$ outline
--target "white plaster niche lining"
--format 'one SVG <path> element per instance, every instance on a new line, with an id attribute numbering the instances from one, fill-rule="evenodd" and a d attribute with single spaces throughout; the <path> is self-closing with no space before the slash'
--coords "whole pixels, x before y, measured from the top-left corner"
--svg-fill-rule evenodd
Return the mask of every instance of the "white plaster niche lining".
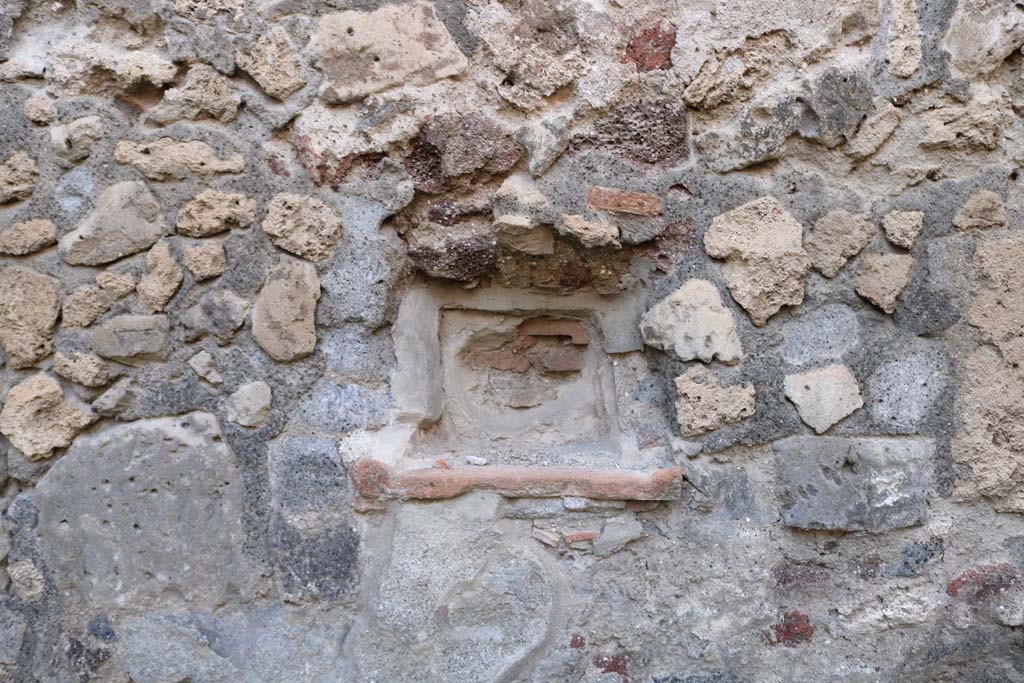
<path id="1" fill-rule="evenodd" d="M 622 431 L 616 405 L 613 356 L 643 350 L 638 325 L 643 303 L 635 293 L 609 297 L 588 293 L 553 295 L 505 288 L 465 289 L 425 283 L 410 290 L 401 303 L 393 333 L 397 365 L 391 384 L 394 407 L 389 425 L 377 435 L 372 451 L 351 469 L 356 488 L 365 499 L 447 498 L 475 488 L 496 490 L 508 496 L 578 495 L 599 498 L 656 500 L 677 497 L 682 482 L 679 468 L 658 469 L 644 458 L 635 435 Z M 467 464 L 473 456 L 488 461 L 484 467 Z M 456 463 L 450 468 L 436 467 L 439 460 Z"/>

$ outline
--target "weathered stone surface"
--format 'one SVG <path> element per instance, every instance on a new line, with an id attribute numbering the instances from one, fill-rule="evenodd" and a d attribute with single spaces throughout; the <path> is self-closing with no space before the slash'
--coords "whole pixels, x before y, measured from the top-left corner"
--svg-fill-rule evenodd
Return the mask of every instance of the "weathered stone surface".
<path id="1" fill-rule="evenodd" d="M 0 607 L 0 672 L 13 679 L 26 628 L 26 621 L 24 616 L 6 603 Z"/>
<path id="2" fill-rule="evenodd" d="M 13 154 L 2 163 L 0 163 L 0 205 L 27 198 L 32 194 L 36 186 L 38 175 L 38 167 L 34 159 L 26 151 L 18 151 Z"/>
<path id="3" fill-rule="evenodd" d="M 565 117 L 551 117 L 543 120 L 537 125 L 522 129 L 518 133 L 517 138 L 527 150 L 527 167 L 531 176 L 536 177 L 543 175 L 567 148 L 569 144 L 568 130 L 569 122 Z"/>
<path id="4" fill-rule="evenodd" d="M 704 238 L 705 251 L 714 258 L 724 259 L 723 272 L 733 297 L 750 315 L 755 325 L 761 326 L 784 305 L 798 305 L 803 301 L 805 277 L 810 264 L 802 243 L 802 227 L 793 217 L 786 213 L 773 197 L 761 197 L 714 218 Z"/>
<path id="5" fill-rule="evenodd" d="M 148 120 L 158 124 L 167 124 L 180 120 L 214 119 L 223 123 L 235 120 L 241 100 L 241 96 L 227 79 L 220 75 L 212 68 L 204 64 L 193 64 L 181 85 L 166 90 L 160 103 L 147 113 Z"/>
<path id="6" fill-rule="evenodd" d="M 122 363 L 134 365 L 144 362 L 165 360 L 169 351 L 169 331 L 170 323 L 166 315 L 139 315 L 125 314 L 108 319 L 92 331 L 92 350 L 99 356 Z"/>
<path id="7" fill-rule="evenodd" d="M 50 140 L 54 154 L 73 162 L 78 162 L 88 157 L 96 143 L 102 140 L 105 135 L 105 127 L 102 119 L 97 116 L 87 116 L 74 120 L 67 124 L 52 128 Z"/>
<path id="8" fill-rule="evenodd" d="M 253 336 L 261 348 L 274 360 L 286 362 L 304 357 L 312 353 L 316 344 L 315 317 L 316 303 L 320 296 L 320 286 L 316 271 L 312 264 L 288 258 L 281 261 L 268 275 L 253 308 L 252 315 Z"/>
<path id="9" fill-rule="evenodd" d="M 169 232 L 169 228 L 163 221 L 160 203 L 143 181 L 128 181 L 114 184 L 103 191 L 98 197 L 95 208 L 75 230 L 63 236 L 59 243 L 59 252 L 62 259 L 71 265 L 101 265 L 148 248 Z"/>
<path id="10" fill-rule="evenodd" d="M 495 235 L 486 229 L 468 223 L 449 227 L 445 226 L 430 226 L 431 230 L 418 230 L 410 237 L 409 254 L 417 268 L 430 276 L 464 282 L 470 282 L 495 270 L 498 257 L 498 241 Z"/>
<path id="11" fill-rule="evenodd" d="M 113 44 L 70 38 L 49 51 L 46 67 L 46 78 L 49 82 L 60 85 L 71 94 L 112 94 L 145 85 L 162 86 L 172 81 L 177 70 L 172 62 L 155 53 L 139 50 L 129 50 Z"/>
<path id="12" fill-rule="evenodd" d="M 737 423 L 754 415 L 756 395 L 755 387 L 749 384 L 738 386 L 722 386 L 717 376 L 711 371 L 703 367 L 699 366 L 690 369 L 687 373 L 675 379 L 677 393 L 676 414 L 680 432 L 683 436 L 697 436 L 717 429 L 727 424 Z"/>
<path id="13" fill-rule="evenodd" d="M 785 323 L 781 330 L 784 341 L 781 351 L 786 362 L 796 366 L 800 366 L 838 360 L 858 347 L 861 342 L 861 326 L 854 311 L 850 307 L 840 304 L 829 304 L 813 310 Z"/>
<path id="14" fill-rule="evenodd" d="M 94 355 L 77 352 L 66 354 L 59 352 L 55 355 L 53 369 L 55 373 L 68 380 L 90 387 L 97 387 L 105 385 L 109 380 L 109 366 L 100 358 Z"/>
<path id="15" fill-rule="evenodd" d="M 148 306 L 151 311 L 156 312 L 163 311 L 167 304 L 174 295 L 183 280 L 183 271 L 171 251 L 170 244 L 167 240 L 162 240 L 153 246 L 148 252 L 146 261 L 147 271 L 140 279 L 136 287 L 136 291 L 140 300 Z"/>
<path id="16" fill-rule="evenodd" d="M 342 221 L 333 210 L 323 202 L 315 198 L 303 195 L 288 193 L 282 193 L 275 196 L 271 201 L 262 224 L 263 230 L 275 245 L 289 252 L 310 260 L 319 261 L 330 257 L 341 233 Z"/>
<path id="17" fill-rule="evenodd" d="M 857 380 L 845 365 L 835 364 L 787 376 L 784 383 L 785 396 L 796 406 L 802 420 L 819 434 L 824 432 L 863 406 L 863 402 Z"/>
<path id="18" fill-rule="evenodd" d="M 805 529 L 880 532 L 920 524 L 924 519 L 932 445 L 928 440 L 917 438 L 854 438 L 799 436 L 776 442 L 771 446 L 776 455 L 776 476 L 783 520 L 787 526 Z"/>
<path id="19" fill-rule="evenodd" d="M 558 224 L 559 233 L 576 238 L 586 248 L 604 247 L 619 247 L 619 229 L 611 223 L 601 220 L 589 220 L 585 217 L 580 215 L 563 215 Z"/>
<path id="20" fill-rule="evenodd" d="M 599 536 L 593 541 L 593 554 L 598 557 L 606 557 L 622 549 L 628 544 L 643 537 L 644 533 L 643 527 L 633 514 L 627 513 L 609 519 L 605 521 Z"/>
<path id="21" fill-rule="evenodd" d="M 38 92 L 29 96 L 25 101 L 23 105 L 23 113 L 28 120 L 38 125 L 44 125 L 53 121 L 57 115 L 53 105 L 53 101 L 47 93 L 43 92 Z"/>
<path id="22" fill-rule="evenodd" d="M 921 36 L 917 13 L 917 0 L 894 0 L 891 7 L 891 22 L 889 28 L 889 62 L 892 73 L 901 78 L 908 78 L 914 74 L 920 66 L 922 58 Z"/>
<path id="23" fill-rule="evenodd" d="M 189 359 L 188 363 L 190 368 L 199 376 L 211 384 L 218 385 L 223 382 L 223 378 L 217 369 L 215 360 L 211 354 L 207 351 L 203 350 L 198 353 Z"/>
<path id="24" fill-rule="evenodd" d="M 987 190 L 981 190 L 971 195 L 953 218 L 953 224 L 961 230 L 984 229 L 994 229 L 1006 227 L 1008 218 L 1005 206 L 1000 196 L 994 192 Z"/>
<path id="25" fill-rule="evenodd" d="M 192 237 L 206 237 L 226 231 L 234 227 L 247 227 L 255 220 L 256 202 L 242 194 L 232 194 L 213 189 L 206 189 L 180 208 L 177 214 L 177 229 L 180 234 Z"/>
<path id="26" fill-rule="evenodd" d="M 250 302 L 228 289 L 217 289 L 205 293 L 195 305 L 186 310 L 180 319 L 185 327 L 190 330 L 191 337 L 196 339 L 208 334 L 216 338 L 219 344 L 229 343 L 236 332 L 243 324 L 250 310 Z"/>
<path id="27" fill-rule="evenodd" d="M 1006 59 L 1024 43 L 1024 23 L 1017 8 L 1013 4 L 973 2 L 958 4 L 950 19 L 949 26 L 942 39 L 942 48 L 950 54 L 953 67 L 967 78 L 990 73 L 1004 63 Z"/>
<path id="28" fill-rule="evenodd" d="M 864 297 L 890 315 L 896 308 L 898 297 L 909 282 L 914 263 L 913 256 L 900 254 L 868 254 L 856 276 L 855 285 L 857 293 Z"/>
<path id="29" fill-rule="evenodd" d="M 689 154 L 689 132 L 685 106 L 673 99 L 644 99 L 639 102 L 626 104 L 613 108 L 607 116 L 596 122 L 593 132 L 573 138 L 573 145 L 591 145 L 618 150 L 628 157 L 645 164 L 670 164 L 685 160 Z"/>
<path id="30" fill-rule="evenodd" d="M 924 214 L 920 211 L 894 211 L 887 214 L 882 220 L 882 225 L 889 241 L 896 246 L 906 249 L 912 249 L 916 240 L 922 229 Z"/>
<path id="31" fill-rule="evenodd" d="M 691 279 L 644 314 L 640 323 L 640 331 L 646 344 L 665 351 L 683 361 L 698 359 L 706 363 L 716 360 L 728 364 L 736 363 L 744 356 L 732 312 L 725 307 L 715 286 L 706 280 Z"/>
<path id="32" fill-rule="evenodd" d="M 236 52 L 235 58 L 238 66 L 252 76 L 267 94 L 279 100 L 284 100 L 305 86 L 306 80 L 302 64 L 285 30 L 281 27 L 274 27 L 266 34 L 262 35 L 255 40 L 249 49 Z"/>
<path id="33" fill-rule="evenodd" d="M 186 267 L 197 281 L 208 280 L 222 275 L 226 268 L 226 256 L 223 244 L 218 241 L 203 241 L 202 243 L 186 245 L 183 249 L 183 258 Z"/>
<path id="34" fill-rule="evenodd" d="M 0 343 L 7 354 L 9 364 L 16 368 L 28 367 L 51 352 L 53 331 L 59 313 L 61 285 L 57 279 L 20 266 L 8 266 L 0 270 Z"/>
<path id="35" fill-rule="evenodd" d="M 1016 365 L 1024 365 L 1024 342 L 1021 335 L 1021 322 L 1024 318 L 1024 257 L 1024 241 L 1016 237 L 986 241 L 979 246 L 972 264 L 983 281 L 983 286 L 967 310 L 967 318 L 970 324 L 980 329 L 986 342 L 994 344 L 1009 363 Z"/>
<path id="36" fill-rule="evenodd" d="M 856 159 L 864 159 L 877 152 L 899 126 L 901 119 L 900 112 L 890 102 L 884 102 L 878 110 L 864 119 L 855 135 L 846 146 L 847 154 Z"/>
<path id="37" fill-rule="evenodd" d="M 108 417 L 118 416 L 134 408 L 141 392 L 139 386 L 129 377 L 122 377 L 93 401 L 92 406 L 93 410 L 100 415 Z"/>
<path id="38" fill-rule="evenodd" d="M 97 286 L 86 285 L 75 289 L 65 296 L 62 309 L 62 322 L 65 327 L 87 327 L 112 307 L 114 303 L 134 291 L 135 283 L 131 273 L 101 273 L 96 277 Z"/>
<path id="39" fill-rule="evenodd" d="M 244 538 L 241 522 L 241 481 L 236 460 L 223 438 L 214 415 L 197 412 L 180 416 L 145 420 L 110 427 L 97 434 L 80 438 L 38 484 L 36 491 L 40 550 L 61 594 L 104 609 L 117 608 L 165 607 L 171 604 L 209 609 L 252 595 L 260 574 L 242 550 Z"/>
<path id="40" fill-rule="evenodd" d="M 425 85 L 437 80 L 461 74 L 466 69 L 467 61 L 436 14 L 433 5 L 425 2 L 415 2 L 405 5 L 386 5 L 372 12 L 349 11 L 321 16 L 308 45 L 314 56 L 316 66 L 324 73 L 326 81 L 320 94 L 327 102 L 345 103 L 396 85 Z"/>
<path id="41" fill-rule="evenodd" d="M 228 173 L 233 175 L 245 171 L 245 161 L 241 154 L 229 154 L 222 159 L 207 143 L 196 140 L 181 141 L 166 137 L 161 137 L 154 140 L 145 142 L 135 142 L 123 140 L 115 147 L 114 158 L 119 163 L 134 166 L 147 177 L 154 180 L 179 180 L 193 175 L 204 176 Z"/>
<path id="42" fill-rule="evenodd" d="M 8 393 L 0 415 L 0 431 L 10 440 L 11 444 L 32 461 L 49 457 L 54 449 L 68 446 L 78 432 L 93 422 L 97 418 L 88 408 L 69 395 L 65 395 L 57 381 L 44 374 L 40 373 L 31 376 L 12 387 Z"/>
<path id="43" fill-rule="evenodd" d="M 20 256 L 30 254 L 57 243 L 57 229 L 52 221 L 44 219 L 36 219 L 16 223 L 0 231 L 0 254 L 14 256 Z"/>
<path id="44" fill-rule="evenodd" d="M 922 118 L 927 127 L 920 143 L 921 147 L 928 149 L 941 149 L 957 151 L 995 150 L 998 146 L 1004 124 L 1004 114 L 996 97 L 986 94 L 982 94 L 963 105 L 955 104 L 939 106 L 925 113 Z"/>
<path id="45" fill-rule="evenodd" d="M 937 344 L 927 344 L 914 349 L 908 354 L 889 361 L 879 366 L 867 381 L 867 395 L 871 413 L 875 420 L 890 433 L 916 433 L 924 421 L 934 415 L 940 398 L 951 382 L 948 361 Z"/>
<path id="46" fill-rule="evenodd" d="M 13 588 L 18 597 L 27 602 L 33 602 L 42 597 L 45 586 L 45 580 L 41 570 L 30 560 L 26 559 L 9 564 L 7 570 Z"/>
<path id="47" fill-rule="evenodd" d="M 429 119 L 413 142 L 409 155 L 405 159 L 404 164 L 417 189 L 429 193 L 439 193 L 454 187 L 471 187 L 511 169 L 523 153 L 512 134 L 493 120 L 475 112 L 464 114 L 443 114 Z"/>
<path id="48" fill-rule="evenodd" d="M 272 397 L 270 386 L 260 380 L 242 385 L 228 398 L 226 405 L 227 419 L 235 423 L 247 427 L 256 427 L 264 423 L 270 413 Z"/>
<path id="49" fill-rule="evenodd" d="M 850 258 L 855 256 L 872 241 L 876 233 L 875 225 L 866 220 L 840 208 L 827 213 L 815 223 L 812 233 L 806 244 L 806 250 L 812 266 L 818 271 L 829 278 L 835 277 Z"/>

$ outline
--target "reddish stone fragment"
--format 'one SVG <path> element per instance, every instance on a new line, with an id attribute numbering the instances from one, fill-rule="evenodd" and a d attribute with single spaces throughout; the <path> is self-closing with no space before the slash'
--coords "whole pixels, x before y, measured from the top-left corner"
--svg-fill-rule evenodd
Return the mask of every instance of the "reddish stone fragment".
<path id="1" fill-rule="evenodd" d="M 965 572 L 948 584 L 946 593 L 952 597 L 959 597 L 962 590 L 970 602 L 979 603 L 1008 590 L 1017 584 L 1020 578 L 1017 572 L 1011 565 L 1005 563 L 997 565 L 983 565 Z"/>
<path id="2" fill-rule="evenodd" d="M 455 466 L 445 470 L 426 468 L 397 472 L 387 464 L 371 458 L 362 458 L 351 467 L 350 473 L 355 489 L 362 498 L 384 501 L 391 500 L 426 499 L 431 500 L 453 498 L 475 490 L 490 490 L 507 497 L 554 497 L 573 496 L 604 500 L 673 500 L 681 496 L 682 470 L 679 466 L 643 472 L 624 470 L 531 466 Z"/>
<path id="3" fill-rule="evenodd" d="M 597 186 L 593 186 L 589 192 L 589 205 L 595 209 L 642 216 L 659 216 L 662 212 L 662 202 L 660 198 L 650 194 Z"/>
<path id="4" fill-rule="evenodd" d="M 763 639 L 768 645 L 773 646 L 781 644 L 787 647 L 795 647 L 800 644 L 810 642 L 816 629 L 815 629 L 807 614 L 794 610 L 783 614 L 782 622 L 772 626 L 770 632 L 763 633 Z"/>
<path id="5" fill-rule="evenodd" d="M 601 673 L 613 673 L 618 674 L 623 682 L 628 682 L 628 660 L 624 654 L 620 654 L 612 656 L 601 655 L 594 658 L 594 664 L 601 669 Z"/>
<path id="6" fill-rule="evenodd" d="M 667 70 L 672 67 L 671 53 L 676 41 L 676 26 L 666 21 L 661 21 L 657 25 L 639 32 L 630 39 L 622 63 L 634 62 L 638 72 L 645 72 L 657 69 Z"/>
<path id="7" fill-rule="evenodd" d="M 578 634 L 574 634 L 571 639 L 570 643 L 570 647 L 574 649 L 582 649 L 585 645 L 586 641 L 582 636 Z"/>

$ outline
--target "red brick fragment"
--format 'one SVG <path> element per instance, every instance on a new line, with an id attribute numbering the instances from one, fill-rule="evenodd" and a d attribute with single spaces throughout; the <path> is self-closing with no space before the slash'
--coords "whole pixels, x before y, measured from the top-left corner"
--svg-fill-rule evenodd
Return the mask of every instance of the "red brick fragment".
<path id="1" fill-rule="evenodd" d="M 349 470 L 355 489 L 361 497 L 380 501 L 418 499 L 432 500 L 453 498 L 475 490 L 490 490 L 507 497 L 553 497 L 574 496 L 605 500 L 673 500 L 681 496 L 682 470 L 679 466 L 642 472 L 626 470 L 531 466 L 455 466 L 445 469 L 423 468 L 398 472 L 388 465 L 372 458 L 361 458 Z"/>
<path id="2" fill-rule="evenodd" d="M 594 658 L 594 664 L 601 669 L 601 673 L 614 673 L 619 675 L 623 683 L 628 683 L 628 661 L 624 653 L 612 656 L 604 655 L 600 655 Z"/>
<path id="3" fill-rule="evenodd" d="M 795 610 L 784 613 L 781 622 L 772 626 L 770 631 L 763 634 L 762 638 L 769 646 L 782 645 L 786 647 L 795 647 L 800 644 L 810 642 L 816 629 L 806 614 Z"/>
<path id="4" fill-rule="evenodd" d="M 597 186 L 592 186 L 589 191 L 589 205 L 595 209 L 642 216 L 659 216 L 662 212 L 662 200 L 658 197 L 650 194 Z"/>
<path id="5" fill-rule="evenodd" d="M 622 63 L 634 62 L 638 72 L 645 72 L 657 69 L 667 70 L 672 67 L 671 54 L 676 42 L 676 26 L 666 21 L 661 21 L 657 25 L 641 31 L 633 36 L 628 43 Z"/>
<path id="6" fill-rule="evenodd" d="M 571 639 L 570 643 L 570 647 L 574 649 L 581 649 L 585 646 L 586 642 L 584 638 L 579 634 L 574 634 Z"/>
<path id="7" fill-rule="evenodd" d="M 594 541 L 599 535 L 599 531 L 583 531 L 566 534 L 563 537 L 566 545 L 581 541 Z"/>

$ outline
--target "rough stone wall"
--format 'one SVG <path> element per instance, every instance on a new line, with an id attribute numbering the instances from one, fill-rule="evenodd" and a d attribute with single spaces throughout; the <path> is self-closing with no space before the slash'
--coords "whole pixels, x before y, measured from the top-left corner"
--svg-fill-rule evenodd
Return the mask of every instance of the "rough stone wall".
<path id="1" fill-rule="evenodd" d="M 404 0 L 0 0 L 0 453 L 3 457 L 0 547 L 0 681 L 138 683 L 812 683 L 1024 682 L 1024 68 L 1024 3 L 1012 0 Z"/>

